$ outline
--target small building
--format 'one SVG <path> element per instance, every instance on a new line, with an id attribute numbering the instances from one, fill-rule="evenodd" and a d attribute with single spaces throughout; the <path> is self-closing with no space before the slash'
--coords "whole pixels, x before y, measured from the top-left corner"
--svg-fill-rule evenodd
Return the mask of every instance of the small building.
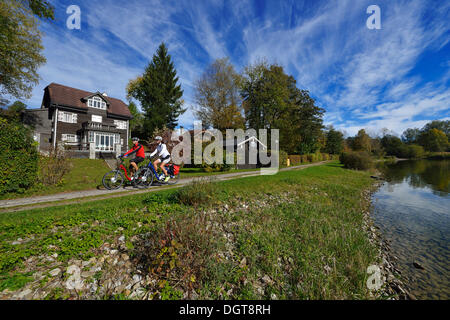
<path id="1" fill-rule="evenodd" d="M 23 119 L 24 123 L 33 127 L 35 140 L 39 143 L 39 149 L 40 153 L 46 153 L 53 148 L 62 147 L 69 151 L 70 157 L 87 158 L 102 158 L 114 156 L 124 152 L 128 149 L 129 129 L 129 121 L 132 117 L 127 104 L 121 100 L 107 96 L 106 93 L 90 92 L 54 83 L 52 83 L 45 88 L 41 109 L 26 109 Z"/>

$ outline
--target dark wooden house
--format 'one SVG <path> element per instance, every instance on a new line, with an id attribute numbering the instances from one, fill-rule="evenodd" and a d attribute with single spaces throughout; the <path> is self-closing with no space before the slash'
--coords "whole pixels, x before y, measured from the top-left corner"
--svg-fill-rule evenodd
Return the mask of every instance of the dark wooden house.
<path id="1" fill-rule="evenodd" d="M 45 153 L 52 148 L 63 146 L 74 157 L 85 157 L 96 158 L 114 155 L 124 152 L 128 149 L 129 129 L 129 121 L 132 117 L 127 105 L 121 100 L 107 96 L 106 93 L 90 92 L 54 83 L 50 83 L 44 90 L 44 95 L 40 109 L 28 109 L 24 116 L 24 122 L 34 128 L 34 138 L 39 144 L 40 151 Z"/>

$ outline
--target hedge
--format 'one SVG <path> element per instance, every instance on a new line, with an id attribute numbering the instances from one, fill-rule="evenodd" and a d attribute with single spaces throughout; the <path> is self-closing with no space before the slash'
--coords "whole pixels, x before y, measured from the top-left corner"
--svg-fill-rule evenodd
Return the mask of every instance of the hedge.
<path id="1" fill-rule="evenodd" d="M 30 188 L 37 180 L 38 161 L 38 154 L 36 146 L 36 142 L 32 139 L 30 130 L 18 123 L 9 123 L 6 119 L 0 118 L 0 144 L 1 148 L 0 155 L 0 194 L 11 192 L 22 192 L 26 189 Z"/>

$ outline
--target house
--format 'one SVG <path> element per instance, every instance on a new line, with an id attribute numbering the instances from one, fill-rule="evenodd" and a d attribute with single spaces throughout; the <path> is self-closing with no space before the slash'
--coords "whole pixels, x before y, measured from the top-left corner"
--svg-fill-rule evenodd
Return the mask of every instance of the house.
<path id="1" fill-rule="evenodd" d="M 85 91 L 55 83 L 52 83 L 45 88 L 41 109 L 27 109 L 24 116 L 24 123 L 34 128 L 34 138 L 39 144 L 39 149 L 42 153 L 46 153 L 53 148 L 60 147 L 69 150 L 72 157 L 88 158 L 96 158 L 112 156 L 125 152 L 128 148 L 129 130 L 129 121 L 132 117 L 128 107 L 122 100 L 110 97 L 105 93 Z"/>

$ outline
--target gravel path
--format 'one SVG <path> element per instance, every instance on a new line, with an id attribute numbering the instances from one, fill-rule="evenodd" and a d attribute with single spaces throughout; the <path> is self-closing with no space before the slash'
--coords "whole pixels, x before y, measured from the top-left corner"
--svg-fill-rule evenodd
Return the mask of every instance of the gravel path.
<path id="1" fill-rule="evenodd" d="M 150 188 L 144 190 L 133 188 L 131 185 L 117 190 L 93 189 L 90 190 L 62 193 L 44 196 L 40 196 L 25 198 L 6 200 L 0 200 L 0 213 L 11 212 L 40 208 L 86 202 L 110 198 L 126 196 L 132 194 L 137 194 L 161 190 L 161 185 L 152 185 Z M 260 175 L 260 171 L 250 171 L 248 172 L 240 172 L 216 175 L 212 176 L 204 176 L 207 177 L 213 177 L 220 181 L 233 179 Z M 300 169 L 304 169 L 309 167 L 321 165 L 330 161 L 324 161 L 305 165 L 294 166 L 280 169 L 282 171 Z M 166 185 L 162 185 L 164 189 L 172 188 L 176 188 L 187 184 L 200 176 L 191 178 L 182 179 L 175 185 L 170 186 Z M 94 198 L 86 198 L 88 197 L 96 197 Z M 65 201 L 62 203 L 58 202 L 60 201 Z M 73 201 L 66 201 L 68 200 L 75 200 Z M 6 208 L 11 208 L 9 209 L 3 210 Z"/>

